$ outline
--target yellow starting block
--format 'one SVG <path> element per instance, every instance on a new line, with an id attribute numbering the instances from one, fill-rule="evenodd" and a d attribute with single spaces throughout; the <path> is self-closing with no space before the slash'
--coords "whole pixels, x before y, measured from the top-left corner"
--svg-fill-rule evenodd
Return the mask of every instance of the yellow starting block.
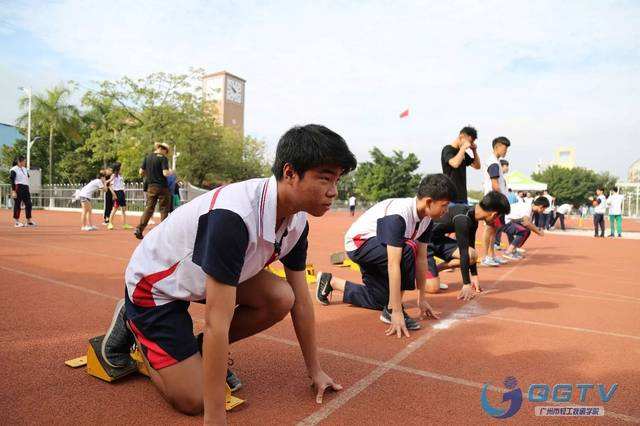
<path id="1" fill-rule="evenodd" d="M 308 284 L 316 283 L 316 272 L 313 264 L 307 264 L 305 271 L 305 277 Z M 277 276 L 282 278 L 286 278 L 286 274 L 283 268 L 277 268 L 271 265 L 269 265 L 266 269 Z"/>
<path id="2" fill-rule="evenodd" d="M 121 368 L 115 368 L 108 365 L 101 356 L 101 345 L 104 335 L 97 336 L 89 340 L 89 345 L 86 356 L 83 356 L 66 361 L 65 364 L 70 367 L 75 368 L 86 366 L 88 374 L 107 382 L 113 382 L 136 372 L 149 377 L 149 372 L 144 361 L 139 349 L 137 347 L 131 354 L 132 362 L 129 366 Z M 236 407 L 245 401 L 232 395 L 229 386 L 225 384 L 226 388 L 226 394 L 225 409 L 228 411 Z"/>
<path id="3" fill-rule="evenodd" d="M 355 271 L 360 272 L 360 268 L 358 264 L 354 262 L 347 256 L 345 252 L 339 252 L 333 253 L 330 257 L 331 263 L 339 267 L 347 267 Z M 435 256 L 436 263 L 439 264 L 445 261 Z"/>

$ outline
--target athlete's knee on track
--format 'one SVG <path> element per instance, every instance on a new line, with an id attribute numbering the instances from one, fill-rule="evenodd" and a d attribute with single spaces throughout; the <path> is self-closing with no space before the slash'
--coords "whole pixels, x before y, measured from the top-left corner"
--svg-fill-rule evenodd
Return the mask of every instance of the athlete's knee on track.
<path id="1" fill-rule="evenodd" d="M 426 286 L 426 292 L 430 294 L 434 294 L 439 292 L 440 286 L 440 282 L 439 278 L 435 278 L 427 279 Z"/>
<path id="2" fill-rule="evenodd" d="M 180 412 L 187 415 L 198 415 L 202 413 L 204 409 L 203 400 L 202 395 L 189 394 L 185 395 L 182 395 L 170 397 L 170 402 L 175 409 Z"/>

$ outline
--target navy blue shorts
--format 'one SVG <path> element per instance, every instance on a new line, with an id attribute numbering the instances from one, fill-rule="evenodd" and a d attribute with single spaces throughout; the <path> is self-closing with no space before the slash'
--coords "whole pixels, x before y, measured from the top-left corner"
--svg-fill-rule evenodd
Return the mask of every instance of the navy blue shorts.
<path id="1" fill-rule="evenodd" d="M 433 237 L 432 238 L 428 245 L 427 254 L 428 268 L 429 274 L 427 278 L 433 278 L 438 277 L 439 273 L 435 259 L 437 257 L 447 262 L 453 259 L 453 255 L 458 247 L 457 241 L 445 235 L 441 236 Z"/>
<path id="2" fill-rule="evenodd" d="M 186 301 L 176 300 L 163 305 L 151 307 L 142 307 L 135 305 L 130 299 L 125 289 L 125 301 L 126 317 L 130 326 L 138 341 L 145 356 L 153 369 L 158 370 L 173 365 L 186 359 L 199 352 L 197 340 L 193 333 L 193 322 L 188 310 L 190 303 Z"/>
<path id="3" fill-rule="evenodd" d="M 389 303 L 389 285 L 387 247 L 374 237 L 369 239 L 355 251 L 346 252 L 350 259 L 359 265 L 364 286 L 347 281 L 343 295 L 343 302 L 370 309 L 382 310 Z M 413 241 L 408 241 L 403 248 L 401 267 L 401 291 L 415 290 L 415 264 L 416 246 Z"/>

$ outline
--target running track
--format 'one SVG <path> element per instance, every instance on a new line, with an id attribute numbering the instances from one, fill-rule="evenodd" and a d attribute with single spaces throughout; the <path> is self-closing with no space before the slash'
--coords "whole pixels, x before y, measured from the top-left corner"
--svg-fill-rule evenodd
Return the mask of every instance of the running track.
<path id="1" fill-rule="evenodd" d="M 534 235 L 529 239 L 527 260 L 494 269 L 481 268 L 481 280 L 488 291 L 480 298 L 467 304 L 455 300 L 460 284 L 459 273 L 442 274 L 451 289 L 430 299 L 442 316 L 439 322 L 422 321 L 423 329 L 402 340 L 387 337 L 376 313 L 336 303 L 328 307 L 315 306 L 322 363 L 326 371 L 346 387 L 342 392 L 328 395 L 322 405 L 315 404 L 289 318 L 263 333 L 232 346 L 235 370 L 245 383 L 238 395 L 248 402 L 227 417 L 231 424 L 344 424 L 361 423 L 380 424 L 474 424 L 501 423 L 484 413 L 480 405 L 480 389 L 485 382 L 494 385 L 490 400 L 494 406 L 500 405 L 504 377 L 515 376 L 525 393 L 530 383 L 589 383 L 620 384 L 612 401 L 603 405 L 593 391 L 584 404 L 605 406 L 607 417 L 576 419 L 572 422 L 612 424 L 640 421 L 640 288 L 638 282 L 640 241 L 547 235 L 544 239 Z M 0 411 L 6 424 L 122 424 L 127 423 L 200 424 L 203 418 L 178 415 L 165 403 L 146 378 L 137 375 L 109 385 L 63 365 L 63 361 L 83 354 L 89 338 L 105 332 L 116 300 L 122 296 L 122 277 L 126 263 L 137 242 L 129 231 L 79 232 L 78 214 L 35 211 L 38 229 L 0 228 L 0 305 L 4 321 L 0 326 L 0 362 L 5 372 L 0 378 Z M 358 275 L 352 271 L 329 266 L 329 253 L 341 250 L 343 234 L 353 220 L 344 213 L 332 213 L 322 219 L 311 219 L 309 262 L 320 268 L 357 281 Z M 542 419 L 533 416 L 533 404 L 526 402 L 512 420 L 527 424 L 539 424 Z M 0 223 L 10 224 L 10 212 L 0 211 Z M 202 306 L 191 307 L 195 319 L 202 319 Z M 414 295 L 408 295 L 407 304 L 415 303 Z"/>

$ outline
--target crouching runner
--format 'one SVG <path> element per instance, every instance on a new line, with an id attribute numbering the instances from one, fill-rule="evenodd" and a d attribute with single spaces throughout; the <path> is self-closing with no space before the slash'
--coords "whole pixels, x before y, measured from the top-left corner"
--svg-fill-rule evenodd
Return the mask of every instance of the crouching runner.
<path id="1" fill-rule="evenodd" d="M 134 339 L 141 349 L 153 383 L 167 401 L 186 415 L 204 412 L 205 423 L 225 423 L 225 381 L 230 343 L 246 338 L 271 327 L 290 313 L 306 365 L 320 403 L 325 389 L 340 390 L 341 386 L 325 373 L 319 362 L 316 343 L 314 312 L 305 277 L 308 227 L 306 213 L 318 217 L 326 214 L 337 194 L 337 182 L 341 176 L 355 168 L 357 162 L 342 137 L 323 126 L 309 125 L 290 129 L 279 141 L 271 178 L 254 179 L 217 188 L 184 205 L 151 231 L 134 251 L 125 273 L 125 298 L 117 304 L 112 323 L 104 339 L 101 355 L 109 364 L 116 367 L 129 363 L 129 349 Z M 189 302 L 206 300 L 203 336 L 194 336 L 192 318 L 188 312 Z M 264 267 L 278 259 L 285 265 L 286 281 L 266 271 Z"/>

